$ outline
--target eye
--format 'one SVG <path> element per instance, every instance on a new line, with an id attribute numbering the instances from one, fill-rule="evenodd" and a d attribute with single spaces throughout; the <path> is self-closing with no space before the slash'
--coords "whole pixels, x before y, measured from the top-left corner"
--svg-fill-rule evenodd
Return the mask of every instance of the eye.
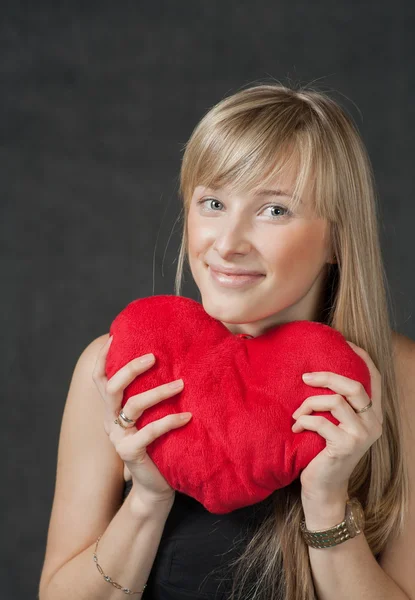
<path id="1" fill-rule="evenodd" d="M 285 214 L 280 215 L 272 216 L 273 219 L 277 218 L 280 216 L 287 216 L 291 215 L 290 211 L 284 207 L 277 205 L 271 205 L 267 207 L 266 206 L 264 210 L 268 208 L 273 209 L 280 211 L 281 211 Z"/>
<path id="2" fill-rule="evenodd" d="M 215 202 L 221 204 L 219 201 L 213 198 L 208 198 L 200 200 L 196 203 L 199 205 L 203 205 L 206 202 Z"/>
<path id="3" fill-rule="evenodd" d="M 283 213 L 278 215 L 272 216 L 270 217 L 274 220 L 281 218 L 281 217 L 292 216 L 292 214 L 290 210 L 282 206 L 273 204 L 265 207 L 264 210 L 268 209 L 268 208 L 277 210 Z M 220 201 L 214 198 L 205 198 L 197 202 L 198 205 L 202 205 L 206 203 L 216 203 L 222 205 Z M 205 209 L 209 212 L 219 212 L 218 210 L 209 208 L 210 209 Z"/>

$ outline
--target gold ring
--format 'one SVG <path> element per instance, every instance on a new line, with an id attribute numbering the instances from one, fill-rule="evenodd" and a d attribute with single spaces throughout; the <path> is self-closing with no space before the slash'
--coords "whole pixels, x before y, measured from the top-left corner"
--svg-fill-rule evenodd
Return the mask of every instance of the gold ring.
<path id="1" fill-rule="evenodd" d="M 134 423 L 134 421 L 133 419 L 129 419 L 122 410 L 120 410 L 119 415 L 123 420 L 124 422 L 129 423 Z"/>
<path id="2" fill-rule="evenodd" d="M 118 416 L 117 419 L 113 422 L 116 424 L 120 425 L 123 429 L 127 429 L 128 427 L 123 424 L 122 423 L 119 419 Z"/>
<path id="3" fill-rule="evenodd" d="M 369 404 L 361 409 L 357 410 L 355 410 L 356 413 L 360 413 L 364 412 L 369 409 L 372 405 L 372 399 Z"/>

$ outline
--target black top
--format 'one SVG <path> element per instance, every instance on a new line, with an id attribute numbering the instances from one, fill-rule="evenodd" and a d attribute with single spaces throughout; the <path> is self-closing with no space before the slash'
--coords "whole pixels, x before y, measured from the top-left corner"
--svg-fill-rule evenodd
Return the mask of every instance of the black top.
<path id="1" fill-rule="evenodd" d="M 143 594 L 136 597 L 146 600 L 226 600 L 231 589 L 232 577 L 232 569 L 227 563 L 239 556 L 258 525 L 265 518 L 269 505 L 270 497 L 257 504 L 241 508 L 223 515 L 211 514 L 199 501 L 176 490 L 174 503 L 167 518 L 155 559 Z M 131 489 L 132 482 L 127 481 L 124 490 L 124 501 Z"/>

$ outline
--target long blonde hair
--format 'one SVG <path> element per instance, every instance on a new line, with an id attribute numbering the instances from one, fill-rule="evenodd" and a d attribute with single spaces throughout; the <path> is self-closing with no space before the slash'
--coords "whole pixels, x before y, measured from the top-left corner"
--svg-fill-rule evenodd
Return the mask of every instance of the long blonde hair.
<path id="1" fill-rule="evenodd" d="M 388 288 L 381 253 L 374 179 L 369 157 L 353 120 L 342 107 L 325 93 L 308 86 L 293 87 L 275 83 L 253 85 L 223 99 L 209 110 L 197 125 L 185 147 L 180 176 L 180 190 L 184 213 L 182 238 L 175 283 L 175 294 L 180 295 L 184 261 L 188 258 L 187 219 L 190 200 L 197 184 L 215 187 L 231 185 L 233 189 L 247 189 L 274 177 L 284 169 L 294 155 L 299 157 L 299 170 L 294 196 L 299 201 L 305 185 L 312 186 L 313 208 L 317 216 L 330 221 L 333 249 L 338 262 L 328 269 L 321 321 L 341 332 L 345 337 L 368 352 L 382 376 L 383 433 L 359 462 L 350 478 L 349 495 L 360 499 L 366 516 L 365 536 L 377 561 L 387 541 L 402 532 L 408 508 L 409 484 L 402 442 L 402 416 L 393 362 L 392 328 L 387 303 Z M 301 487 L 297 478 L 292 484 L 273 493 L 270 512 L 248 541 L 244 551 L 231 565 L 236 568 L 231 598 L 267 600 L 316 600 L 307 547 L 300 534 L 300 521 L 302 517 Z M 254 585 L 244 590 L 249 582 Z"/>

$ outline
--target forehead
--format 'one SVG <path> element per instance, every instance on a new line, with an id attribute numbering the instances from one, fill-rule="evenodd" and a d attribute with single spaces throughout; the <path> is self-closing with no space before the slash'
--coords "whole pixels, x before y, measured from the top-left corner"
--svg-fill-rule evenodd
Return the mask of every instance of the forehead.
<path id="1" fill-rule="evenodd" d="M 261 187 L 257 186 L 249 190 L 237 190 L 229 185 L 223 187 L 219 187 L 199 185 L 195 189 L 195 194 L 212 193 L 219 193 L 223 192 L 230 195 L 233 194 L 238 195 L 236 194 L 246 195 L 254 197 L 261 197 L 270 196 L 291 199 L 293 195 L 291 188 L 283 187 L 277 185 L 274 187 Z"/>
<path id="2" fill-rule="evenodd" d="M 269 195 L 290 197 L 294 197 L 295 193 L 299 194 L 303 197 L 308 195 L 310 187 L 308 181 L 304 181 L 305 174 L 304 170 L 300 169 L 300 162 L 297 156 L 290 155 L 288 159 L 282 159 L 274 163 L 274 167 L 268 168 L 262 173 L 258 172 L 257 176 L 253 178 L 251 177 L 249 182 L 243 177 L 239 180 L 234 182 L 228 179 L 223 180 L 221 176 L 208 178 L 209 180 L 199 182 L 194 189 L 195 193 L 216 192 L 223 192 L 227 194 L 244 195 L 252 196 L 259 195 Z M 300 174 L 304 183 L 297 190 L 295 189 Z"/>

